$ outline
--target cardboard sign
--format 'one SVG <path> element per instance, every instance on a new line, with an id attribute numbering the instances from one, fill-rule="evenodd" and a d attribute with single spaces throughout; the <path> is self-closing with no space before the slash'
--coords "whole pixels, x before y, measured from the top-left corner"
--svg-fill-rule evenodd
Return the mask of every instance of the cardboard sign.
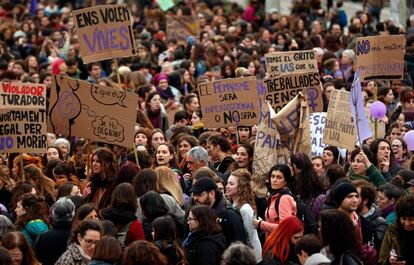
<path id="1" fill-rule="evenodd" d="M 350 93 L 346 91 L 334 90 L 331 93 L 331 97 L 329 103 L 327 117 L 323 135 L 323 143 L 335 146 L 344 148 L 349 150 L 353 150 L 355 146 L 356 140 L 356 130 L 352 118 L 352 114 L 350 104 Z"/>
<path id="2" fill-rule="evenodd" d="M 46 87 L 42 84 L 23 83 L 11 82 L 0 82 L 0 153 L 7 153 L 11 152 L 24 153 L 41 153 L 46 151 L 47 144 L 46 111 Z"/>
<path id="3" fill-rule="evenodd" d="M 375 118 L 372 117 L 368 106 L 365 109 L 366 116 L 368 120 L 368 122 L 369 128 L 372 133 L 372 136 L 374 140 L 375 138 Z M 377 122 L 377 139 L 380 138 L 385 138 L 386 130 L 386 125 L 384 121 L 380 119 L 378 119 Z"/>
<path id="4" fill-rule="evenodd" d="M 167 39 L 171 39 L 173 38 L 177 40 L 178 44 L 186 45 L 188 36 L 194 36 L 198 41 L 200 34 L 200 25 L 198 17 L 188 16 L 179 16 L 181 17 L 167 15 L 166 31 L 167 35 Z"/>
<path id="5" fill-rule="evenodd" d="M 265 63 L 266 71 L 269 75 L 274 76 L 301 73 L 318 71 L 318 67 L 316 57 L 316 52 L 312 50 L 306 50 L 304 51 L 275 52 L 265 54 Z"/>
<path id="6" fill-rule="evenodd" d="M 201 109 L 203 114 L 203 120 L 206 128 L 227 127 L 241 125 L 250 126 L 256 125 L 258 120 L 259 104 L 258 90 L 255 78 L 247 77 L 240 78 L 226 79 L 215 81 L 202 83 L 198 85 Z"/>
<path id="7" fill-rule="evenodd" d="M 65 76 L 53 76 L 53 81 L 50 99 L 48 127 L 50 132 L 63 135 L 84 137 L 96 141 L 119 145 L 127 147 L 131 147 L 133 142 L 138 96 L 134 93 L 120 89 L 103 86 L 79 80 L 72 79 Z"/>
<path id="8" fill-rule="evenodd" d="M 376 36 L 357 38 L 356 49 L 356 69 L 360 69 L 360 76 L 361 80 L 386 79 L 403 79 L 404 69 L 405 39 L 404 35 L 393 36 Z"/>
<path id="9" fill-rule="evenodd" d="M 265 181 L 267 178 L 268 173 L 272 166 L 278 163 L 287 163 L 290 155 L 290 153 L 287 147 L 282 146 L 281 139 L 274 120 L 276 114 L 268 102 L 264 101 L 260 110 L 259 117 L 258 129 L 256 137 L 252 167 L 252 178 L 254 185 L 256 194 L 258 193 L 266 195 L 266 191 Z"/>
<path id="10" fill-rule="evenodd" d="M 132 56 L 136 54 L 132 27 L 131 14 L 126 4 L 120 4 L 118 5 L 107 5 L 91 7 L 73 11 L 73 16 L 80 47 L 80 51 L 84 63 L 88 63 L 108 59 Z"/>
<path id="11" fill-rule="evenodd" d="M 322 98 L 322 92 L 320 88 L 321 84 L 318 72 L 308 72 L 310 73 L 295 74 L 286 76 L 282 76 L 272 77 L 268 78 L 263 81 L 266 92 L 265 98 L 271 105 L 275 109 L 276 113 L 280 111 L 283 107 L 289 103 L 292 99 L 306 88 L 308 89 L 312 88 L 312 91 L 309 97 L 309 105 L 312 112 L 319 111 L 324 106 L 321 106 Z"/>
<path id="12" fill-rule="evenodd" d="M 327 145 L 323 143 L 323 133 L 326 121 L 326 117 L 327 113 L 325 112 L 316 112 L 310 114 L 310 120 L 311 142 L 311 151 L 312 157 L 317 156 L 322 156 L 323 154 L 323 150 Z"/>

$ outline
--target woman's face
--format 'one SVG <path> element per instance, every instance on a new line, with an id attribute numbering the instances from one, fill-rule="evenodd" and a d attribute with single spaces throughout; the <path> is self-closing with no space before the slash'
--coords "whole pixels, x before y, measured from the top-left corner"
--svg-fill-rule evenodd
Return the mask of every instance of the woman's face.
<path id="1" fill-rule="evenodd" d="M 389 144 L 386 142 L 380 142 L 378 146 L 377 157 L 378 162 L 384 161 L 383 160 L 384 158 L 388 160 L 389 162 L 391 150 Z"/>
<path id="2" fill-rule="evenodd" d="M 185 83 L 189 83 L 190 81 L 190 76 L 189 71 L 185 71 L 183 75 L 183 79 Z"/>
<path id="3" fill-rule="evenodd" d="M 61 149 L 63 157 L 66 157 L 68 155 L 69 151 L 67 145 L 63 143 L 61 143 L 57 146 Z"/>
<path id="4" fill-rule="evenodd" d="M 414 111 L 414 98 L 410 98 L 412 99 L 409 99 L 405 102 L 403 104 L 404 110 L 407 111 Z"/>
<path id="5" fill-rule="evenodd" d="M 323 153 L 323 158 L 325 161 L 325 167 L 327 167 L 333 164 L 334 162 L 334 157 L 333 153 L 329 150 L 324 150 Z"/>
<path id="6" fill-rule="evenodd" d="M 195 66 L 193 62 L 192 61 L 189 67 L 189 74 L 192 76 L 194 76 L 195 70 Z"/>
<path id="7" fill-rule="evenodd" d="M 192 231 L 196 230 L 197 229 L 199 225 L 198 221 L 195 217 L 191 211 L 190 210 L 189 215 L 187 219 L 187 223 L 189 227 L 189 230 Z"/>
<path id="8" fill-rule="evenodd" d="M 47 149 L 47 154 L 46 152 L 47 160 L 48 161 L 50 161 L 54 159 L 59 159 L 59 154 L 57 149 L 52 147 L 51 147 Z"/>
<path id="9" fill-rule="evenodd" d="M 238 177 L 234 176 L 235 175 L 230 175 L 230 177 L 228 179 L 226 187 L 226 195 L 231 198 L 232 197 L 238 196 L 239 191 L 238 188 Z"/>
<path id="10" fill-rule="evenodd" d="M 325 93 L 328 100 L 330 99 L 331 94 L 334 89 L 335 91 L 335 87 L 333 86 L 329 86 L 326 88 L 326 92 Z"/>
<path id="11" fill-rule="evenodd" d="M 13 163 L 12 174 L 14 178 L 20 177 L 19 176 L 20 169 L 18 164 L 17 163 Z"/>
<path id="12" fill-rule="evenodd" d="M 403 227 L 406 231 L 414 231 L 414 217 L 402 217 L 401 216 L 400 221 Z"/>
<path id="13" fill-rule="evenodd" d="M 93 210 L 83 219 L 86 220 L 98 220 L 98 215 L 96 211 L 94 210 Z"/>
<path id="14" fill-rule="evenodd" d="M 239 147 L 237 150 L 237 164 L 239 168 L 247 168 L 249 165 L 251 159 L 248 154 L 247 150 L 243 147 Z"/>
<path id="15" fill-rule="evenodd" d="M 312 162 L 313 168 L 317 175 L 320 176 L 324 173 L 325 169 L 322 162 L 323 162 L 320 158 L 316 158 L 312 160 Z"/>
<path id="16" fill-rule="evenodd" d="M 20 217 L 26 214 L 26 211 L 22 205 L 21 201 L 17 202 L 17 203 L 15 211 L 17 217 Z"/>
<path id="17" fill-rule="evenodd" d="M 169 165 L 168 164 L 171 159 L 173 159 L 173 154 L 170 153 L 168 146 L 164 145 L 159 145 L 157 149 L 156 156 L 156 158 L 158 165 L 163 166 Z"/>
<path id="18" fill-rule="evenodd" d="M 92 160 L 92 172 L 96 174 L 101 173 L 102 173 L 103 169 L 102 168 L 102 163 L 97 156 L 98 155 L 93 155 Z"/>
<path id="19" fill-rule="evenodd" d="M 294 245 L 296 245 L 299 240 L 303 237 L 303 231 L 300 232 L 295 234 L 291 237 L 291 243 Z"/>
<path id="20" fill-rule="evenodd" d="M 198 109 L 200 105 L 199 104 L 198 98 L 197 97 L 193 97 L 195 98 L 192 98 L 190 102 L 187 106 L 189 111 L 193 113 L 194 111 Z"/>
<path id="21" fill-rule="evenodd" d="M 146 135 L 142 133 L 138 133 L 137 135 L 136 133 L 135 139 L 135 143 L 137 146 L 141 145 L 146 146 L 148 142 L 148 139 Z"/>
<path id="22" fill-rule="evenodd" d="M 12 258 L 13 262 L 13 265 L 21 265 L 22 263 L 23 258 L 23 254 L 21 250 L 17 247 L 14 248 L 7 251 L 9 252 L 9 253 Z"/>
<path id="23" fill-rule="evenodd" d="M 159 146 L 158 145 L 165 142 L 165 139 L 163 134 L 159 132 L 155 132 L 157 133 L 153 134 L 151 144 L 152 142 L 152 145 L 155 149 Z"/>
<path id="24" fill-rule="evenodd" d="M 402 159 L 404 155 L 404 151 L 403 146 L 401 140 L 397 139 L 394 139 L 391 143 L 392 151 L 396 159 Z"/>
<path id="25" fill-rule="evenodd" d="M 151 110 L 155 111 L 160 109 L 161 105 L 161 99 L 159 95 L 156 95 L 152 97 L 149 103 Z"/>
<path id="26" fill-rule="evenodd" d="M 256 68 L 253 62 L 250 62 L 248 66 L 248 69 L 249 75 L 255 75 L 256 69 Z"/>
<path id="27" fill-rule="evenodd" d="M 391 89 L 390 89 L 384 98 L 384 102 L 387 104 L 388 104 L 392 103 L 394 99 L 394 95 Z"/>
<path id="28" fill-rule="evenodd" d="M 85 253 L 87 255 L 90 257 L 92 257 L 94 249 L 101 237 L 101 235 L 99 231 L 91 230 L 87 230 L 84 236 L 83 237 L 79 234 L 78 233 L 78 238 L 79 244 L 82 249 Z"/>
<path id="29" fill-rule="evenodd" d="M 351 64 L 352 62 L 352 61 L 348 54 L 347 53 L 343 53 L 342 56 L 341 63 L 344 64 Z"/>
<path id="30" fill-rule="evenodd" d="M 287 187 L 287 181 L 286 181 L 282 172 L 278 170 L 274 170 L 271 174 L 270 183 L 273 190 L 281 189 L 282 188 Z"/>
<path id="31" fill-rule="evenodd" d="M 405 116 L 402 112 L 399 116 L 398 120 L 397 121 L 400 129 L 404 124 L 405 122 Z"/>
<path id="32" fill-rule="evenodd" d="M 159 81 L 158 87 L 162 90 L 166 90 L 168 87 L 168 81 L 165 79 L 163 79 Z"/>
<path id="33" fill-rule="evenodd" d="M 196 113 L 197 112 L 193 112 L 191 120 L 192 125 L 193 124 L 195 124 L 201 121 L 201 120 Z"/>
<path id="34" fill-rule="evenodd" d="M 351 161 L 351 166 L 355 174 L 361 175 L 365 175 L 366 170 L 367 168 L 365 164 L 363 162 L 359 157 L 360 156 L 356 155 L 353 161 Z"/>
<path id="35" fill-rule="evenodd" d="M 190 143 L 185 140 L 183 140 L 179 142 L 178 147 L 181 157 L 186 157 L 186 155 L 191 148 L 192 148 L 190 144 Z"/>
<path id="36" fill-rule="evenodd" d="M 29 67 L 35 68 L 39 65 L 38 64 L 36 57 L 32 56 L 32 58 L 31 56 L 28 62 Z"/>
<path id="37" fill-rule="evenodd" d="M 74 185 L 70 194 L 72 196 L 81 196 L 81 193 L 79 187 L 76 185 Z"/>

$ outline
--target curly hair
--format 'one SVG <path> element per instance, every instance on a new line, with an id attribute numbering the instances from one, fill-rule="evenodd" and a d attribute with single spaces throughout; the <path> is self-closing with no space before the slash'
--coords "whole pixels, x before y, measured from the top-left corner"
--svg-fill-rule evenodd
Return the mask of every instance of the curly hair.
<path id="1" fill-rule="evenodd" d="M 48 218 L 47 211 L 47 207 L 43 199 L 39 198 L 37 198 L 33 195 L 28 193 L 22 195 L 19 199 L 19 201 L 26 212 L 26 213 L 16 219 L 16 227 L 20 229 L 22 229 L 26 226 L 28 222 L 33 221 L 31 220 L 41 219 L 45 222 L 47 222 Z"/>
<path id="2" fill-rule="evenodd" d="M 162 254 L 160 250 L 154 243 L 142 240 L 138 240 L 129 245 L 125 251 L 123 259 L 123 264 L 126 265 L 167 265 L 168 261 L 166 257 Z"/>
<path id="3" fill-rule="evenodd" d="M 233 172 L 229 175 L 232 176 L 237 177 L 238 181 L 238 200 L 236 208 L 237 207 L 240 211 L 240 207 L 245 203 L 247 203 L 254 209 L 252 210 L 256 211 L 256 207 L 254 193 L 251 184 L 252 175 L 246 170 L 244 169 L 239 169 Z"/>

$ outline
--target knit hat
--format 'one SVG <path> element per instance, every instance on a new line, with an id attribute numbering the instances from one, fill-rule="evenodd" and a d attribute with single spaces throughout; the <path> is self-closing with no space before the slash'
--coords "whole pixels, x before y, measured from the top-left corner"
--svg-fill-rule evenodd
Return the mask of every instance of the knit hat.
<path id="1" fill-rule="evenodd" d="M 191 192 L 195 194 L 200 194 L 205 191 L 210 191 L 215 190 L 218 188 L 214 181 L 211 179 L 207 177 L 204 177 L 200 179 L 196 181 L 196 182 L 191 189 Z"/>
<path id="2" fill-rule="evenodd" d="M 337 207 L 339 207 L 344 199 L 351 193 L 358 193 L 356 189 L 351 183 L 346 182 L 338 185 L 332 192 L 332 198 L 334 202 L 335 202 Z"/>
<path id="3" fill-rule="evenodd" d="M 156 75 L 154 79 L 154 85 L 157 86 L 158 86 L 159 82 L 162 80 L 168 80 L 168 76 L 166 74 L 160 73 Z"/>

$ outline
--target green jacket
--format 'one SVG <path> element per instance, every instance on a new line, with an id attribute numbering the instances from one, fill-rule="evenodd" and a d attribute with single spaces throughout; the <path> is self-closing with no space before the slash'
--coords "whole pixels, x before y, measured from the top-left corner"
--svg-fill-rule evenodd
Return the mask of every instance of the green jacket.
<path id="1" fill-rule="evenodd" d="M 377 187 L 387 183 L 387 182 L 384 178 L 379 170 L 372 164 L 371 165 L 366 171 L 366 175 L 365 176 L 356 174 L 352 169 L 350 166 L 348 173 L 348 177 L 351 181 L 356 180 L 363 179 L 374 184 Z"/>
<path id="2" fill-rule="evenodd" d="M 389 264 L 390 252 L 393 248 L 394 249 L 397 255 L 400 256 L 402 255 L 401 250 L 401 242 L 396 223 L 390 225 L 387 230 L 384 237 L 381 247 L 379 255 L 379 260 L 378 264 L 384 265 L 388 265 Z"/>

